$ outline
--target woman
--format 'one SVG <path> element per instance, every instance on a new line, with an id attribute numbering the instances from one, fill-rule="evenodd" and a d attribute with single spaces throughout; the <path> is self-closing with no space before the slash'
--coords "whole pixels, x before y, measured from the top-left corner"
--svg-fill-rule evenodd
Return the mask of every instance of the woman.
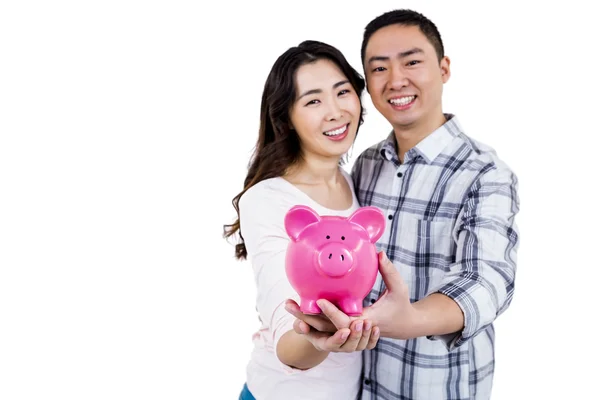
<path id="1" fill-rule="evenodd" d="M 240 242 L 236 247 L 236 258 L 251 260 L 257 286 L 257 308 L 262 327 L 254 336 L 254 348 L 247 369 L 247 381 L 240 398 L 261 400 L 280 399 L 355 399 L 359 391 L 362 362 L 360 350 L 373 348 L 378 338 L 378 327 L 372 327 L 370 321 L 354 320 L 349 329 L 343 329 L 327 340 L 340 346 L 326 352 L 293 330 L 294 317 L 285 310 L 286 299 L 300 300 L 285 276 L 285 253 L 289 240 L 284 227 L 284 216 L 291 207 L 300 204 L 308 205 L 321 215 L 349 216 L 359 207 L 349 175 L 340 167 L 343 157 L 353 144 L 362 121 L 363 110 L 360 98 L 365 86 L 364 81 L 336 48 L 320 42 L 306 41 L 289 49 L 277 59 L 266 81 L 262 98 L 259 136 L 243 189 L 232 201 L 239 217 L 233 224 L 225 226 L 225 237 L 239 234 Z M 351 343 L 353 347 L 345 348 L 343 343 Z"/>

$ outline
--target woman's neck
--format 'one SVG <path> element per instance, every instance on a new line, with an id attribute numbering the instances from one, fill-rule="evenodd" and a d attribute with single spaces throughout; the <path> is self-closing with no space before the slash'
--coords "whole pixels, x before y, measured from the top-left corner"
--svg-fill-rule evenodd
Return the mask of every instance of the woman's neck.
<path id="1" fill-rule="evenodd" d="M 327 159 L 305 158 L 296 165 L 290 168 L 284 176 L 287 180 L 293 183 L 297 183 L 307 185 L 324 185 L 328 186 L 337 185 L 340 177 L 339 172 L 339 159 Z"/>

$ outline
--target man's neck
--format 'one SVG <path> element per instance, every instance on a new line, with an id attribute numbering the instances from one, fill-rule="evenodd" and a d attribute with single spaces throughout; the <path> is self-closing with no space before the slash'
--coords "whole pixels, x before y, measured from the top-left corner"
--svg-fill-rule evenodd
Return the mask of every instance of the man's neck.
<path id="1" fill-rule="evenodd" d="M 420 125 L 404 126 L 394 126 L 394 131 L 397 147 L 397 153 L 400 161 L 404 163 L 404 157 L 407 152 L 440 127 L 446 123 L 446 118 L 442 112 L 435 118 L 428 118 L 426 123 L 418 124 Z"/>

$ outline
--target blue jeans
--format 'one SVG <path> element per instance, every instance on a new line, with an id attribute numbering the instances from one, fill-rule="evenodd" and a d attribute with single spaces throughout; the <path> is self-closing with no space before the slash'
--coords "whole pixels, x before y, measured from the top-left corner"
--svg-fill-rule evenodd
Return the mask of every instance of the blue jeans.
<path id="1" fill-rule="evenodd" d="M 246 384 L 244 384 L 242 391 L 240 395 L 239 400 L 255 400 L 254 396 L 251 394 Z"/>

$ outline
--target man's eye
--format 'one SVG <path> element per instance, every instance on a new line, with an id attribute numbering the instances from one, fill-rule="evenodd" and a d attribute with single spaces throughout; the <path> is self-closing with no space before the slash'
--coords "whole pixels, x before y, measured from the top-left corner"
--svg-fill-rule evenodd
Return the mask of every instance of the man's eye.
<path id="1" fill-rule="evenodd" d="M 411 61 L 406 65 L 412 66 L 416 65 L 420 63 L 421 62 L 417 60 L 413 60 Z"/>
<path id="2" fill-rule="evenodd" d="M 380 72 L 385 70 L 385 68 L 383 67 L 377 67 L 372 71 L 375 72 Z"/>

